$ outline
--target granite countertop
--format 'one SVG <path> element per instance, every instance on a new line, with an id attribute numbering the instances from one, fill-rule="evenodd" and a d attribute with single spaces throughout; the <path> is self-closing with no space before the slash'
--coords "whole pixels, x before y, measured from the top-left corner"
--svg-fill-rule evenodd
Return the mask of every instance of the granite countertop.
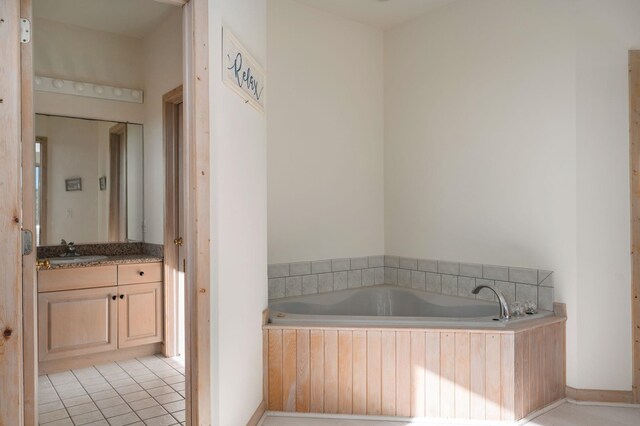
<path id="1" fill-rule="evenodd" d="M 53 264 L 52 262 L 50 269 L 65 269 L 87 267 L 95 266 L 118 265 L 123 264 L 144 263 L 163 262 L 163 258 L 157 256 L 146 254 L 126 254 L 124 255 L 111 255 L 103 259 L 82 261 L 76 263 L 60 264 Z"/>

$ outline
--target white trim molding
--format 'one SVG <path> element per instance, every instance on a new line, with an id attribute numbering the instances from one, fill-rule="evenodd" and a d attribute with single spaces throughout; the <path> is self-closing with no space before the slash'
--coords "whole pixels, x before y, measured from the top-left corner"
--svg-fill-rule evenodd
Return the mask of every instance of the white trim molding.
<path id="1" fill-rule="evenodd" d="M 59 79 L 41 76 L 35 76 L 34 83 L 34 87 L 36 91 L 46 92 L 95 98 L 105 100 L 118 101 L 143 104 L 144 100 L 144 94 L 142 89 L 133 89 L 102 85 L 78 81 Z"/>

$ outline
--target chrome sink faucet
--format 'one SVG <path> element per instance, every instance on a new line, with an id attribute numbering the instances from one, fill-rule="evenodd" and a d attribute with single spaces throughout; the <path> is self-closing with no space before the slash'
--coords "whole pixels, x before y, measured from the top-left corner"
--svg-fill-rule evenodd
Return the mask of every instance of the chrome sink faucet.
<path id="1" fill-rule="evenodd" d="M 60 243 L 63 247 L 64 245 L 66 250 L 64 254 L 61 255 L 64 257 L 70 257 L 79 256 L 77 252 L 76 253 L 76 248 L 74 242 L 69 242 L 67 243 L 65 239 L 62 239 Z"/>
<path id="2" fill-rule="evenodd" d="M 488 285 L 483 284 L 476 287 L 472 290 L 473 295 L 477 295 L 481 289 L 485 288 L 489 289 L 495 293 L 499 301 L 500 307 L 500 320 L 507 320 L 511 318 L 510 309 L 505 297 L 499 290 L 493 287 Z"/>

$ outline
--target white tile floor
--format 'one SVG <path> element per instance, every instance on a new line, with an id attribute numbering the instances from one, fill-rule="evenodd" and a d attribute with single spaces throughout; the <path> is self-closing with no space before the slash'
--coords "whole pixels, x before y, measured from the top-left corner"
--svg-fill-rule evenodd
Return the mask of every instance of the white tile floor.
<path id="1" fill-rule="evenodd" d="M 588 406 L 565 403 L 531 421 L 526 426 L 640 426 L 640 407 L 636 408 L 600 406 Z M 261 426 L 400 426 L 411 425 L 411 423 L 401 422 L 357 420 L 339 420 L 267 416 Z M 434 423 L 429 426 L 439 426 Z M 451 426 L 450 422 L 447 426 Z"/>
<path id="2" fill-rule="evenodd" d="M 92 425 L 96 426 L 153 425 L 185 425 L 185 392 L 184 365 L 182 360 L 155 356 L 150 356 L 47 375 L 39 376 L 39 411 L 40 425 L 55 426 L 67 426 Z"/>

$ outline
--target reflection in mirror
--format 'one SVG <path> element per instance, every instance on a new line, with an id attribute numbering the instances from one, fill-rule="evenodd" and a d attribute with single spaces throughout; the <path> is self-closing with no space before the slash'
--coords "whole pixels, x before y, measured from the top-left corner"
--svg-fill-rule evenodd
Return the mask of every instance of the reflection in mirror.
<path id="1" fill-rule="evenodd" d="M 143 125 L 43 115 L 37 114 L 36 120 L 36 240 L 38 245 L 57 245 L 63 239 L 77 243 L 100 243 L 144 240 L 143 186 Z"/>

